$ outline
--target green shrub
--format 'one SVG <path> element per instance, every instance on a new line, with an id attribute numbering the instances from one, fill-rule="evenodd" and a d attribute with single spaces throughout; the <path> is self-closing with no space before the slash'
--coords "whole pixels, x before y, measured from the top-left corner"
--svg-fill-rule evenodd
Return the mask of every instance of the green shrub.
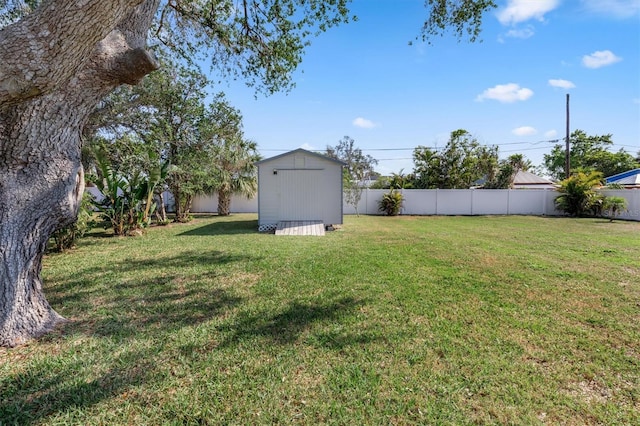
<path id="1" fill-rule="evenodd" d="M 602 174 L 598 172 L 592 172 L 588 174 L 580 172 L 561 182 L 561 187 L 557 190 L 562 194 L 555 198 L 556 207 L 560 210 L 572 216 L 586 216 L 609 217 L 611 221 L 623 211 L 627 209 L 627 202 L 625 198 L 617 196 L 606 196 L 595 191 L 602 183 Z"/>
<path id="2" fill-rule="evenodd" d="M 616 216 L 617 216 L 627 209 L 627 201 L 625 198 L 617 196 L 608 196 L 604 198 L 602 211 L 608 213 L 607 215 L 612 222 Z"/>
<path id="3" fill-rule="evenodd" d="M 594 212 L 594 210 L 599 210 L 598 201 L 600 199 L 595 189 L 602 184 L 602 174 L 598 172 L 592 172 L 587 174 L 580 172 L 562 181 L 558 190 L 562 194 L 555 198 L 555 204 L 558 210 L 560 210 L 571 216 L 584 216 Z"/>
<path id="4" fill-rule="evenodd" d="M 114 168 L 105 150 L 97 149 L 94 154 L 101 177 L 94 182 L 104 197 L 99 201 L 94 201 L 93 205 L 104 222 L 105 228 L 111 227 L 115 235 L 121 236 L 128 235 L 139 235 L 150 224 L 151 216 L 157 207 L 153 201 L 153 192 L 156 185 L 166 173 L 162 171 L 167 166 L 158 166 L 149 172 L 143 172 L 139 170 L 135 170 L 126 174 Z"/>
<path id="5" fill-rule="evenodd" d="M 379 211 L 380 211 L 389 216 L 394 216 L 398 215 L 402 206 L 403 201 L 403 197 L 401 193 L 395 190 L 392 190 L 384 194 L 379 202 Z"/>

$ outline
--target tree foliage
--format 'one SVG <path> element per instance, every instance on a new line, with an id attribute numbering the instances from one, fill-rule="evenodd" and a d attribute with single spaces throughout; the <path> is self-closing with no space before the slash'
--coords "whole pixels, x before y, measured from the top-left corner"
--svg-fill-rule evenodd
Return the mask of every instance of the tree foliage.
<path id="1" fill-rule="evenodd" d="M 103 195 L 102 199 L 93 200 L 93 204 L 106 224 L 113 229 L 114 234 L 120 236 L 137 234 L 150 224 L 150 216 L 156 207 L 153 197 L 155 187 L 165 178 L 169 163 L 158 164 L 158 160 L 155 156 L 155 166 L 149 168 L 145 171 L 139 168 L 130 169 L 117 167 L 110 158 L 106 145 L 94 148 L 94 156 L 97 166 L 97 175 L 94 182 Z M 152 158 L 155 154 L 151 151 L 147 155 Z M 147 162 L 153 165 L 153 159 Z"/>
<path id="2" fill-rule="evenodd" d="M 167 139 L 170 154 L 173 167 L 168 180 L 170 190 L 176 201 L 176 221 L 184 222 L 190 220 L 190 211 L 194 197 L 199 194 L 216 192 L 217 185 L 222 185 L 222 178 L 226 172 L 220 168 L 230 166 L 218 162 L 225 161 L 222 153 L 226 149 L 230 154 L 233 149 L 234 141 L 242 138 L 242 117 L 239 111 L 231 106 L 222 93 L 219 93 L 207 108 L 202 110 L 200 116 L 195 118 L 195 123 L 190 123 L 191 129 L 188 136 L 179 143 Z"/>
<path id="3" fill-rule="evenodd" d="M 115 162 L 120 162 L 127 152 L 150 150 L 165 164 L 170 164 L 166 178 L 156 183 L 159 194 L 166 188 L 174 195 L 176 212 L 175 220 L 181 222 L 190 220 L 190 210 L 193 199 L 197 194 L 222 191 L 224 201 L 233 192 L 251 193 L 247 171 L 255 158 L 255 145 L 242 140 L 242 116 L 239 110 L 231 106 L 222 93 L 214 95 L 209 105 L 205 105 L 206 93 L 209 82 L 199 71 L 180 66 L 165 59 L 168 65 L 146 77 L 140 85 L 120 88 L 103 101 L 92 117 L 86 133 L 92 132 L 110 141 L 109 147 Z M 157 163 L 140 162 L 130 166 L 130 170 L 139 169 L 146 175 L 157 169 Z M 132 140 L 137 142 L 123 146 L 121 140 Z M 246 158 L 239 157 L 243 147 L 247 149 Z M 147 157 L 138 155 L 139 160 Z"/>
<path id="4" fill-rule="evenodd" d="M 532 166 L 531 162 L 521 154 L 513 154 L 506 159 L 500 160 L 494 167 L 495 172 L 489 172 L 483 188 L 486 189 L 505 189 L 512 188 L 516 176 L 519 171 L 528 171 Z"/>
<path id="5" fill-rule="evenodd" d="M 587 174 L 579 172 L 562 181 L 557 191 L 561 194 L 555 198 L 555 204 L 558 209 L 571 216 L 583 216 L 600 210 L 598 206 L 600 202 L 596 189 L 602 185 L 602 173 L 598 172 L 591 172 Z"/>
<path id="6" fill-rule="evenodd" d="M 389 216 L 395 216 L 399 215 L 401 209 L 403 204 L 404 199 L 402 193 L 396 189 L 392 189 L 388 192 L 383 194 L 379 202 L 379 211 Z"/>
<path id="7" fill-rule="evenodd" d="M 431 9 L 428 19 L 424 22 L 421 33 L 421 37 L 423 41 L 429 41 L 435 36 L 440 36 L 448 31 L 452 31 L 459 40 L 465 36 L 472 42 L 476 41 L 481 32 L 482 22 L 483 18 L 487 12 L 497 7 L 495 1 L 491 0 L 467 0 L 463 1 L 457 0 L 425 0 L 425 6 Z"/>
<path id="8" fill-rule="evenodd" d="M 608 216 L 611 222 L 624 211 L 627 210 L 627 206 L 628 206 L 626 198 L 618 196 L 605 196 L 602 207 L 603 213 L 604 215 Z"/>
<path id="9" fill-rule="evenodd" d="M 421 189 L 462 189 L 469 188 L 481 179 L 494 180 L 498 162 L 498 151 L 496 146 L 483 146 L 466 130 L 460 129 L 452 132 L 445 148 L 440 151 L 431 148 L 420 146 L 415 149 L 413 154 L 414 168 L 414 187 Z"/>
<path id="10" fill-rule="evenodd" d="M 590 136 L 581 130 L 575 130 L 570 136 L 570 163 L 571 173 L 576 172 L 588 173 L 594 171 L 599 172 L 606 177 L 640 167 L 640 162 L 631 154 L 622 149 L 616 152 L 610 152 L 609 148 L 613 145 L 612 134 Z M 544 165 L 552 178 L 560 180 L 565 178 L 565 159 L 566 145 L 557 143 L 552 149 L 551 153 L 544 155 Z"/>
<path id="11" fill-rule="evenodd" d="M 33 10 L 40 2 L 40 0 L 0 0 L 0 28 L 1 28 L 14 22 L 33 11 Z"/>
<path id="12" fill-rule="evenodd" d="M 299 66 L 306 48 L 310 43 L 311 38 L 332 27 L 357 19 L 349 14 L 348 5 L 351 0 L 263 0 L 259 1 L 243 0 L 202 0 L 196 1 L 170 0 L 161 2 L 152 29 L 152 42 L 162 46 L 194 65 L 199 61 L 211 61 L 221 78 L 241 78 L 256 90 L 269 94 L 294 87 L 291 77 L 293 71 Z"/>
<path id="13" fill-rule="evenodd" d="M 326 152 L 327 156 L 341 161 L 345 163 L 343 170 L 343 191 L 346 202 L 354 207 L 358 216 L 357 207 L 360 201 L 366 182 L 375 174 L 374 166 L 379 162 L 371 156 L 363 153 L 361 149 L 355 146 L 355 141 L 348 136 L 344 136 L 335 147 L 327 146 Z"/>
<path id="14" fill-rule="evenodd" d="M 257 144 L 253 141 L 247 140 L 240 134 L 219 140 L 212 146 L 213 172 L 213 185 L 212 190 L 218 194 L 218 214 L 225 216 L 230 214 L 230 206 L 231 196 L 235 194 L 243 195 L 249 198 L 253 197 L 257 191 L 257 167 L 254 163 L 262 159 L 257 150 Z"/>
<path id="15" fill-rule="evenodd" d="M 344 162 L 346 165 L 344 169 L 345 177 L 345 181 L 351 181 L 360 182 L 368 178 L 374 174 L 374 166 L 378 164 L 377 160 L 371 156 L 363 153 L 362 149 L 355 146 L 355 140 L 345 135 L 336 146 L 327 146 L 326 152 L 327 156 Z"/>
<path id="16" fill-rule="evenodd" d="M 587 174 L 582 172 L 575 173 L 569 178 L 562 181 L 557 191 L 561 193 L 555 200 L 556 207 L 560 210 L 571 216 L 596 216 L 609 217 L 610 221 L 627 209 L 627 199 L 617 196 L 607 196 L 597 191 L 603 186 L 603 177 L 601 172 L 593 171 Z"/>

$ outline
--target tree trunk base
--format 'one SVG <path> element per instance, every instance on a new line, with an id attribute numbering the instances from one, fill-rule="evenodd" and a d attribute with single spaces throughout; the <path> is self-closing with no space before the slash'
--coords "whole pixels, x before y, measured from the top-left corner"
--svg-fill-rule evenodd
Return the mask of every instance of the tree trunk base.
<path id="1" fill-rule="evenodd" d="M 45 299 L 46 306 L 32 307 L 26 308 L 29 313 L 28 318 L 35 322 L 28 321 L 23 317 L 19 318 L 19 323 L 9 321 L 9 324 L 4 324 L 0 332 L 0 347 L 7 347 L 11 348 L 20 346 L 32 340 L 37 339 L 69 321 L 60 315 L 47 304 Z"/>

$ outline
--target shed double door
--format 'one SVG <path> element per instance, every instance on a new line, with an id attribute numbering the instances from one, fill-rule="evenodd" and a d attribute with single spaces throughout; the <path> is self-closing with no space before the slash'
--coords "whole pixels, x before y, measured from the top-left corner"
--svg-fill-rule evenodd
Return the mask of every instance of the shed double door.
<path id="1" fill-rule="evenodd" d="M 297 169 L 293 170 L 278 170 L 280 202 L 280 211 L 279 218 L 284 221 L 305 220 L 322 220 L 322 213 L 326 205 L 321 189 L 323 183 L 321 170 Z"/>

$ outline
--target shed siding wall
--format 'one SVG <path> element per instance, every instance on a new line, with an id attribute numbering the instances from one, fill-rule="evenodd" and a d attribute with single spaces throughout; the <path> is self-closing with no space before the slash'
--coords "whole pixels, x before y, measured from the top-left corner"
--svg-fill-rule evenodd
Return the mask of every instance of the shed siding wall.
<path id="1" fill-rule="evenodd" d="M 342 224 L 342 168 L 339 164 L 314 156 L 301 153 L 290 154 L 261 162 L 258 167 L 258 178 L 259 182 L 258 199 L 259 225 L 271 225 L 283 220 L 321 220 L 326 224 Z"/>

